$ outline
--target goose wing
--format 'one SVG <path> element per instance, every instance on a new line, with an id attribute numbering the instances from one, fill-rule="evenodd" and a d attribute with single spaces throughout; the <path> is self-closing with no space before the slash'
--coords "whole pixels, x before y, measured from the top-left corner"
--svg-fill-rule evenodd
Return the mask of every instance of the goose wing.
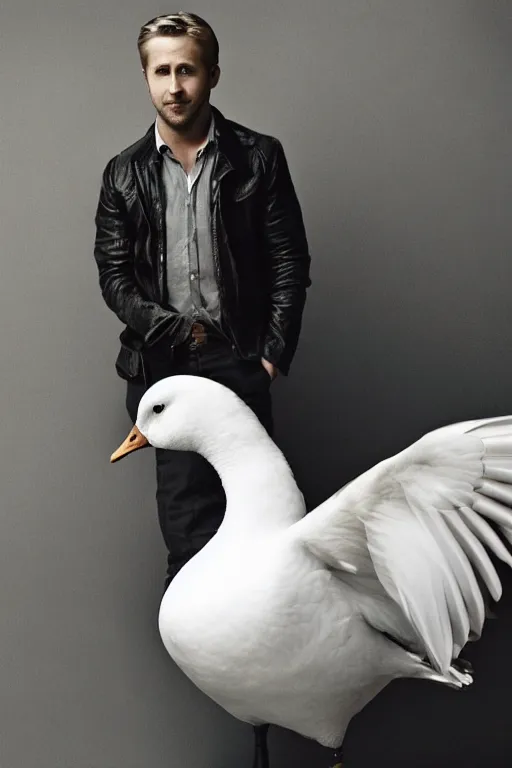
<path id="1" fill-rule="evenodd" d="M 306 547 L 325 563 L 339 571 L 346 581 L 371 586 L 373 577 L 401 617 L 397 621 L 397 637 L 407 638 L 408 632 L 399 626 L 404 620 L 423 651 L 438 670 L 445 672 L 468 640 L 480 636 L 485 618 L 485 600 L 488 592 L 495 601 L 501 597 L 502 585 L 488 552 L 512 566 L 512 557 L 505 543 L 512 544 L 512 416 L 453 424 L 430 432 L 402 452 L 381 462 L 348 484 L 293 526 L 294 532 Z"/>

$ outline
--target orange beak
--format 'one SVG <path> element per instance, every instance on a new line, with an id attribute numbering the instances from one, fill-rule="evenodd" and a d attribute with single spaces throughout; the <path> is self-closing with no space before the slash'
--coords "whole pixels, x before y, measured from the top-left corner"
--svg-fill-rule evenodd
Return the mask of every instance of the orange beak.
<path id="1" fill-rule="evenodd" d="M 119 460 L 130 453 L 146 447 L 150 447 L 150 444 L 144 435 L 139 430 L 135 424 L 128 436 L 115 452 L 110 456 L 110 462 L 113 463 Z"/>

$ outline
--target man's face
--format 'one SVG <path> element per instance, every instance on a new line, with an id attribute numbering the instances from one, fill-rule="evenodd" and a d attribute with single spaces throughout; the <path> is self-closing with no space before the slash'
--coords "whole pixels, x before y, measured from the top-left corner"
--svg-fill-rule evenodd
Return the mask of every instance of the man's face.
<path id="1" fill-rule="evenodd" d="M 208 103 L 211 89 L 217 84 L 220 73 L 218 65 L 207 66 L 203 59 L 202 49 L 196 41 L 186 35 L 177 37 L 155 37 L 146 42 L 147 62 L 145 74 L 152 102 L 161 118 L 172 130 L 183 131 L 189 128 L 197 118 L 203 106 Z"/>

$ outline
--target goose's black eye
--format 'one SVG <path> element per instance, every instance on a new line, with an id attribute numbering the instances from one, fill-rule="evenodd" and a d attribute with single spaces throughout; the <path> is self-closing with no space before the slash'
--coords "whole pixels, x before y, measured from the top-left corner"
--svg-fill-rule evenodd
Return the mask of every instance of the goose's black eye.
<path id="1" fill-rule="evenodd" d="M 158 405 L 154 405 L 153 410 L 155 413 L 160 413 L 163 411 L 165 406 L 162 404 Z"/>

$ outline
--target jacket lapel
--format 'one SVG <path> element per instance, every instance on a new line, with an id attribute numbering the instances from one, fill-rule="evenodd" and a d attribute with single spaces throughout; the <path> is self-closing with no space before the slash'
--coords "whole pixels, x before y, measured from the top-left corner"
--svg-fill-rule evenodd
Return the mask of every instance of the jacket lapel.
<path id="1" fill-rule="evenodd" d="M 212 105 L 212 109 L 215 119 L 216 136 L 218 143 L 218 150 L 215 167 L 212 176 L 212 203 L 215 203 L 219 192 L 221 180 L 229 173 L 234 171 L 237 184 L 243 184 L 251 173 L 251 169 L 248 163 L 242 146 L 233 129 L 220 111 Z"/>
<path id="2" fill-rule="evenodd" d="M 134 167 L 136 176 L 138 196 L 148 222 L 152 220 L 159 226 L 163 226 L 163 200 L 161 182 L 161 173 L 162 155 L 157 151 L 154 135 L 154 122 L 145 134 L 142 144 L 134 156 Z M 241 189 L 248 183 L 252 175 L 252 170 L 247 161 L 246 153 L 233 129 L 220 111 L 212 105 L 211 107 L 215 118 L 215 132 L 218 145 L 218 150 L 212 176 L 212 206 L 216 203 L 220 188 L 220 182 L 228 173 L 235 172 L 234 183 Z"/>

